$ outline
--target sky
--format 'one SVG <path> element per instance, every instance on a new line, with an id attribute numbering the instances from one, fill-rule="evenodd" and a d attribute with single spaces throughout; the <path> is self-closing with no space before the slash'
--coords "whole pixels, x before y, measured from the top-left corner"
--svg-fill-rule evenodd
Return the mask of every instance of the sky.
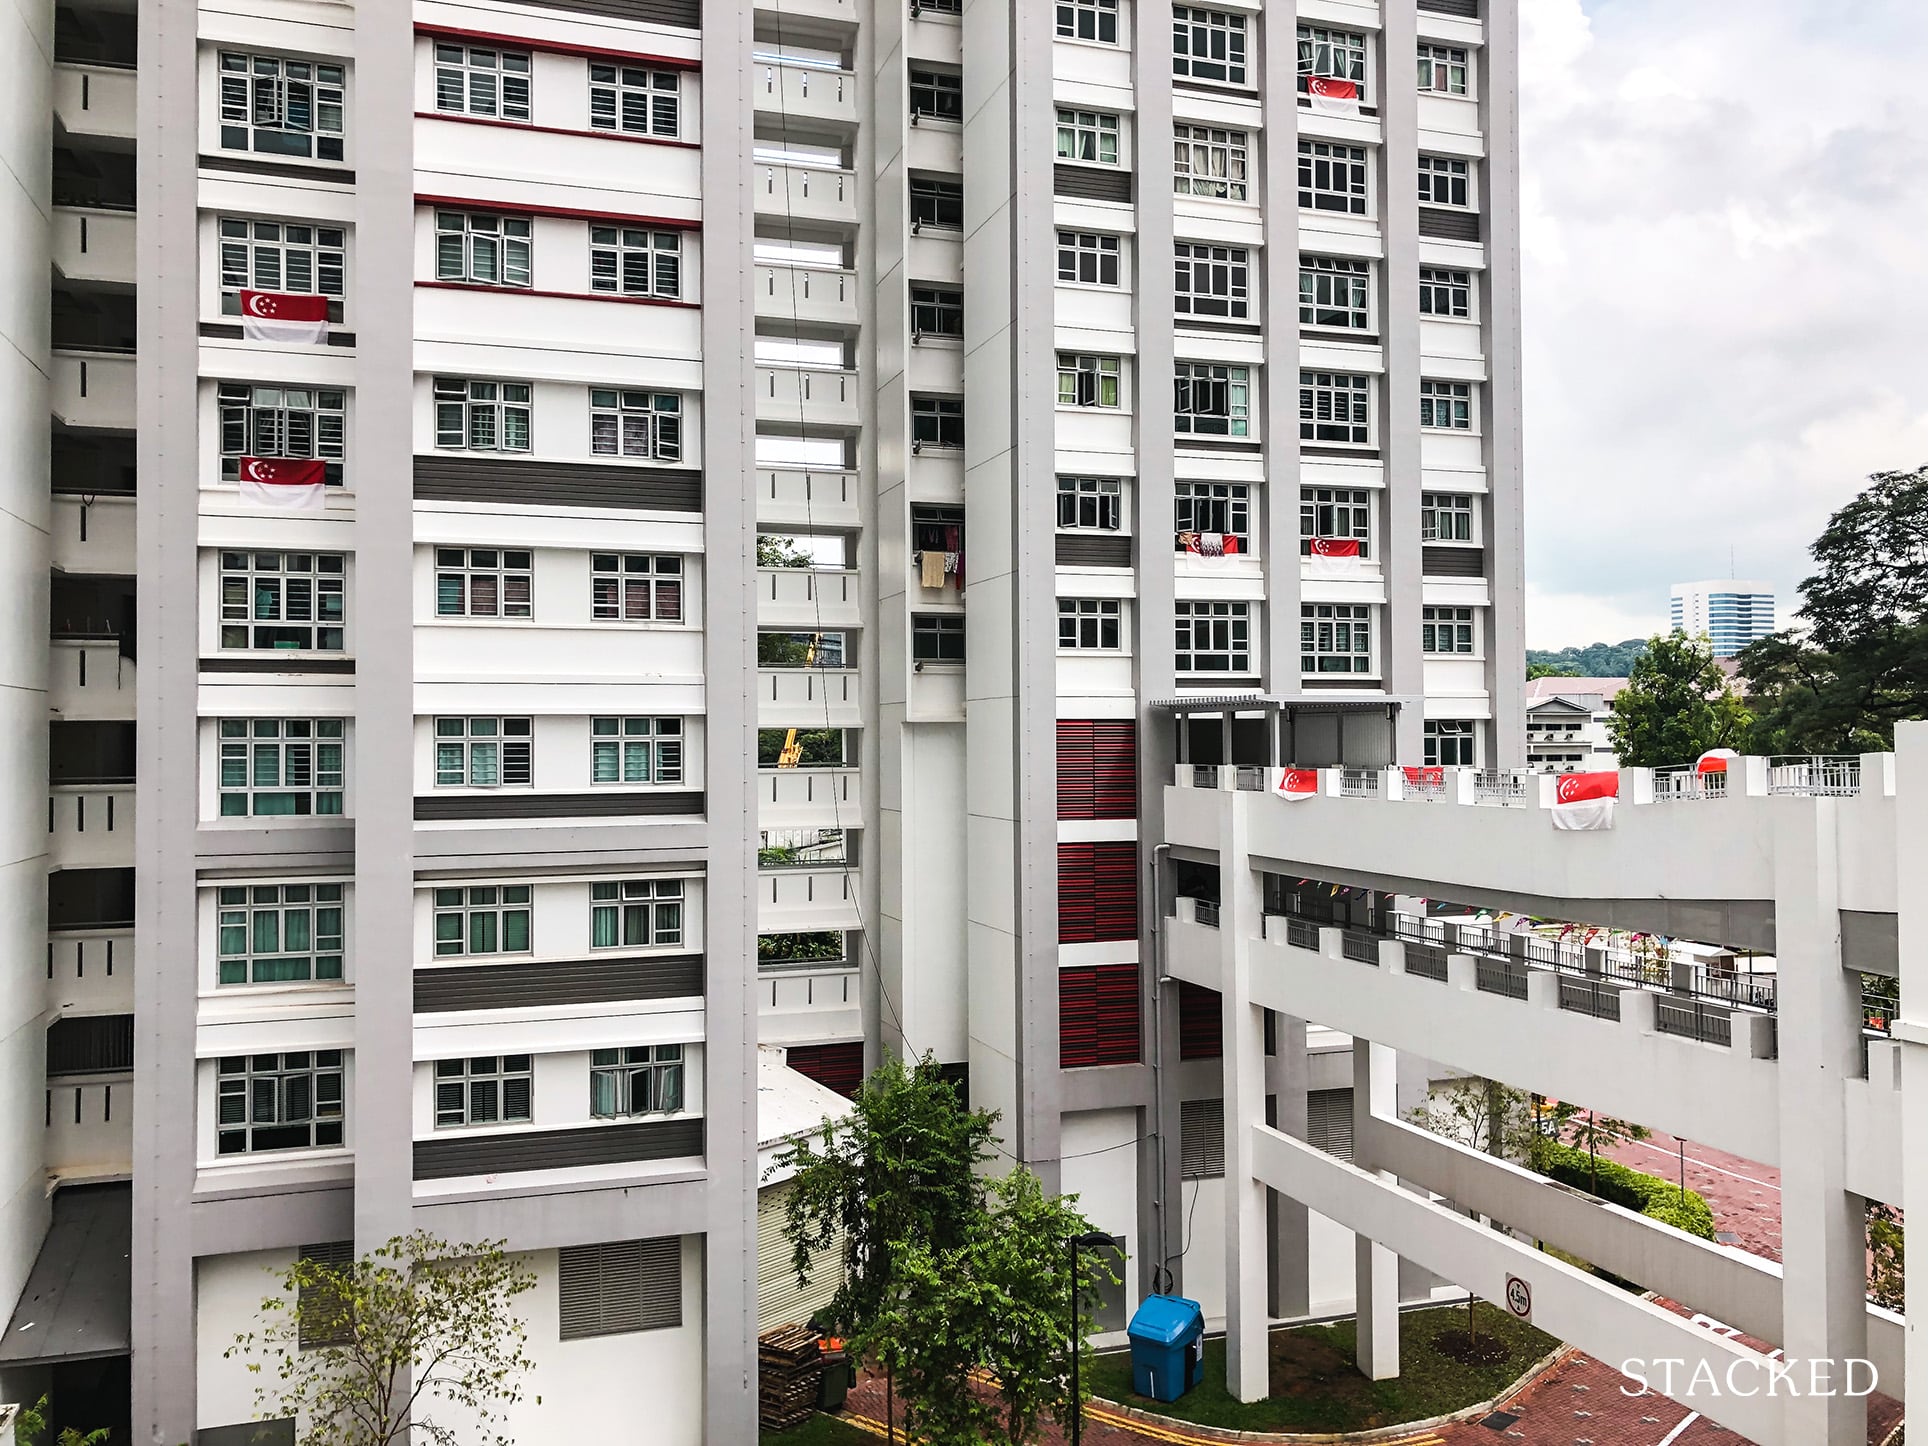
<path id="1" fill-rule="evenodd" d="M 1928 41 L 1928 0 L 1521 0 L 1527 643 L 1536 649 L 1647 635 L 1664 625 L 1671 582 L 1734 575 L 1773 582 L 1785 616 L 1808 569 L 1807 545 L 1873 471 L 1928 464 Z"/>

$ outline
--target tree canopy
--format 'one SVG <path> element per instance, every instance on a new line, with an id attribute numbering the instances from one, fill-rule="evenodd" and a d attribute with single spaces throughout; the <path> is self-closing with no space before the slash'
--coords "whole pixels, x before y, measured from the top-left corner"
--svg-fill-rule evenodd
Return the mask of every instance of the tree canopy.
<path id="1" fill-rule="evenodd" d="M 1527 649 L 1528 679 L 1543 676 L 1628 677 L 1633 663 L 1650 646 L 1647 639 L 1635 638 L 1616 643 L 1599 642 L 1582 647 L 1571 647 L 1555 650 Z"/>
<path id="2" fill-rule="evenodd" d="M 1628 684 L 1615 698 L 1608 722 L 1609 734 L 1622 767 L 1653 767 L 1691 763 L 1709 748 L 1735 747 L 1744 742 L 1752 717 L 1714 660 L 1710 643 L 1677 631 L 1667 636 L 1656 635 L 1633 665 Z"/>

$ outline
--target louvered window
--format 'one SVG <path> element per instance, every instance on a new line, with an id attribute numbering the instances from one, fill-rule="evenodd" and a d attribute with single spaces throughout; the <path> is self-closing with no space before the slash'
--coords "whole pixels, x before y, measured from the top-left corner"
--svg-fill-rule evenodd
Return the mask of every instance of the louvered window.
<path id="1" fill-rule="evenodd" d="M 565 1340 L 676 1327 L 682 1325 L 681 1241 L 677 1236 L 560 1248 L 558 1254 L 559 1339 Z"/>
<path id="2" fill-rule="evenodd" d="M 300 1288 L 297 1306 L 299 1347 L 304 1349 L 347 1342 L 353 1339 L 352 1324 L 346 1313 L 347 1306 L 340 1291 L 323 1282 L 317 1282 Z M 345 1279 L 351 1275 L 353 1263 L 353 1243 L 344 1241 L 305 1245 L 300 1248 L 300 1258 L 340 1273 Z"/>
<path id="3" fill-rule="evenodd" d="M 1137 964 L 1114 964 L 1060 969 L 1060 1067 L 1072 1068 L 1135 1063 L 1139 1061 L 1139 984 Z"/>
<path id="4" fill-rule="evenodd" d="M 1061 944 L 1136 939 L 1138 935 L 1137 908 L 1137 846 L 1132 842 L 1059 844 L 1059 912 Z"/>
<path id="5" fill-rule="evenodd" d="M 792 1047 L 787 1050 L 785 1062 L 787 1067 L 846 1097 L 853 1097 L 863 1079 L 863 1046 L 859 1041 L 824 1045 Z"/>
<path id="6" fill-rule="evenodd" d="M 1184 1060 L 1218 1058 L 1222 1056 L 1223 1023 L 1221 997 L 1217 991 L 1180 980 L 1179 989 L 1179 1016 L 1180 1058 Z"/>
<path id="7" fill-rule="evenodd" d="M 1062 819 L 1130 819 L 1136 817 L 1136 776 L 1135 723 L 1128 721 L 1062 720 L 1057 724 L 1058 816 Z"/>
<path id="8" fill-rule="evenodd" d="M 1349 1088 L 1313 1090 L 1308 1092 L 1308 1143 L 1346 1161 L 1353 1160 L 1353 1091 Z"/>
<path id="9" fill-rule="evenodd" d="M 1183 1100 L 1180 1113 L 1181 1180 L 1221 1179 L 1225 1173 L 1224 1150 L 1224 1102 L 1222 1098 Z"/>

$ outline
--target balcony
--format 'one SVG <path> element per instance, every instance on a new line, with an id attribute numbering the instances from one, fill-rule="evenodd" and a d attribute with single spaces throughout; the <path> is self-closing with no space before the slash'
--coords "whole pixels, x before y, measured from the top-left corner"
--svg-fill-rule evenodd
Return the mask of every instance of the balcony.
<path id="1" fill-rule="evenodd" d="M 130 212 L 59 206 L 53 212 L 52 241 L 53 263 L 61 276 L 71 281 L 133 285 L 135 280 L 135 218 Z"/>
<path id="2" fill-rule="evenodd" d="M 759 668 L 758 721 L 759 727 L 863 727 L 858 671 L 854 669 L 802 668 L 789 669 Z"/>
<path id="3" fill-rule="evenodd" d="M 753 63 L 753 102 L 756 111 L 790 120 L 833 122 L 854 125 L 858 118 L 856 75 L 852 72 L 815 66 L 760 61 Z"/>
<path id="4" fill-rule="evenodd" d="M 53 75 L 53 109 L 60 126 L 71 135 L 132 140 L 136 133 L 137 73 L 134 69 L 81 64 L 63 60 L 55 63 Z"/>
<path id="5" fill-rule="evenodd" d="M 44 1170 L 64 1183 L 125 1178 L 131 1175 L 131 1131 L 134 1097 L 133 1076 L 129 1073 L 110 1077 L 70 1078 L 47 1082 L 47 1121 L 43 1156 Z"/>
<path id="6" fill-rule="evenodd" d="M 758 876 L 757 928 L 759 933 L 800 932 L 855 929 L 862 926 L 857 895 L 859 883 L 856 873 L 842 868 L 790 868 L 761 871 Z"/>
<path id="7" fill-rule="evenodd" d="M 762 770 L 758 773 L 758 825 L 765 829 L 812 826 L 849 828 L 862 824 L 861 774 L 857 768 L 797 768 Z"/>
<path id="8" fill-rule="evenodd" d="M 132 576 L 136 573 L 136 504 L 132 496 L 59 492 L 53 498 L 52 529 L 52 564 L 56 569 L 74 574 Z"/>
<path id="9" fill-rule="evenodd" d="M 131 1014 L 134 1010 L 134 933 L 132 927 L 99 926 L 49 930 L 51 974 L 46 986 L 46 1008 L 56 1015 L 107 1014 Z"/>
<path id="10" fill-rule="evenodd" d="M 761 319 L 856 326 L 859 322 L 857 275 L 854 270 L 775 265 L 756 266 L 755 313 Z"/>
<path id="11" fill-rule="evenodd" d="M 759 162 L 755 165 L 754 200 L 756 214 L 778 218 L 856 225 L 858 218 L 856 173 L 850 170 Z"/>
<path id="12" fill-rule="evenodd" d="M 859 0 L 756 0 L 755 9 L 759 16 L 767 14 L 790 18 L 834 21 L 853 26 L 859 22 L 860 16 Z"/>
<path id="13" fill-rule="evenodd" d="M 859 423 L 859 374 L 853 371 L 769 365 L 757 366 L 756 421 L 812 427 L 855 428 Z"/>
<path id="14" fill-rule="evenodd" d="M 859 971 L 856 965 L 841 961 L 758 968 L 758 1042 L 768 1045 L 807 1044 L 860 1037 L 863 1031 Z"/>
<path id="15" fill-rule="evenodd" d="M 134 811 L 135 787 L 132 781 L 58 784 L 51 787 L 49 799 L 50 867 L 54 869 L 87 868 L 132 868 L 134 861 Z"/>
<path id="16" fill-rule="evenodd" d="M 779 527 L 857 529 L 865 525 L 860 476 L 855 471 L 803 469 L 766 468 L 757 470 L 757 519 L 759 526 Z"/>
<path id="17" fill-rule="evenodd" d="M 136 394 L 135 361 L 133 355 L 65 350 L 54 353 L 52 360 L 51 408 L 54 416 L 65 426 L 82 429 L 133 430 L 136 424 Z"/>
<path id="18" fill-rule="evenodd" d="M 134 660 L 123 655 L 119 638 L 55 638 L 50 645 L 48 705 L 50 713 L 61 721 L 132 721 L 135 717 L 136 676 Z"/>
<path id="19" fill-rule="evenodd" d="M 758 568 L 758 625 L 818 631 L 861 627 L 860 576 L 855 570 L 807 568 Z"/>

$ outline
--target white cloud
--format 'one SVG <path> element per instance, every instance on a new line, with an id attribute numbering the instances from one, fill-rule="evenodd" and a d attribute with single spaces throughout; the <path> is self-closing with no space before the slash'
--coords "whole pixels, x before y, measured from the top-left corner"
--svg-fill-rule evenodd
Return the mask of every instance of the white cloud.
<path id="1" fill-rule="evenodd" d="M 1728 573 L 1769 578 L 1789 600 L 1806 571 L 1806 545 L 1870 471 L 1928 463 L 1928 288 L 1919 283 L 1923 236 L 1928 234 L 1928 108 L 1917 103 L 1919 57 L 1928 51 L 1928 5 L 1879 0 L 1857 6 L 1854 25 L 1818 25 L 1806 0 L 1522 0 L 1522 42 L 1529 644 L 1540 646 L 1641 635 L 1663 624 L 1670 582 Z"/>

